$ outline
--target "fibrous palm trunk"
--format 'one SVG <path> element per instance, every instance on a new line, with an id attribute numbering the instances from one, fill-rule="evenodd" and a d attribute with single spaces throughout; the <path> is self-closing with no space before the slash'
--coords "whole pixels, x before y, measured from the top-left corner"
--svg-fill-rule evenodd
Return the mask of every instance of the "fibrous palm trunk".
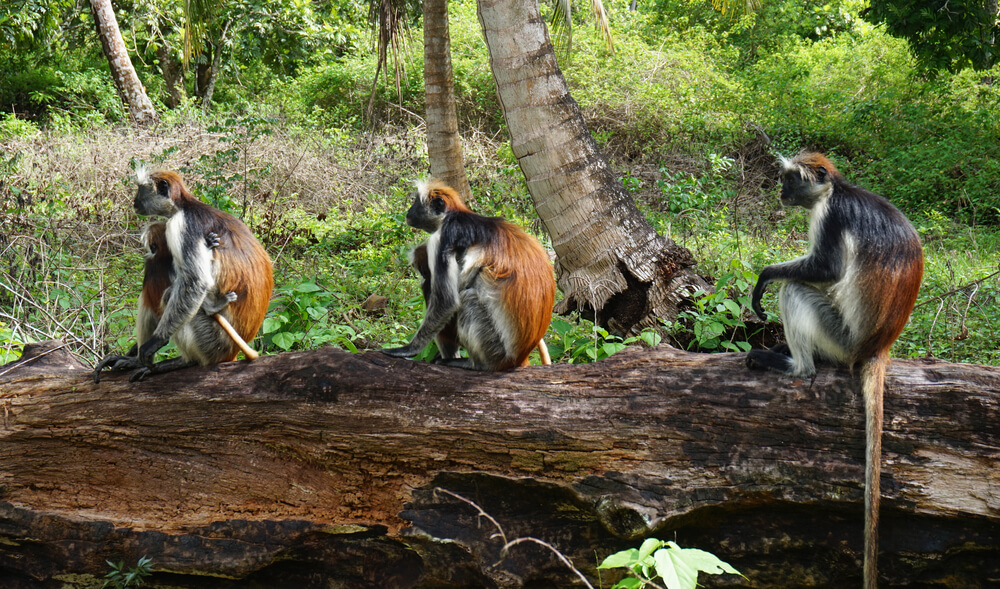
<path id="1" fill-rule="evenodd" d="M 707 284 L 689 269 L 695 262 L 689 251 L 655 232 L 615 177 L 585 125 L 579 106 L 572 98 L 557 62 L 537 0 L 479 0 L 478 8 L 500 101 L 511 138 L 511 146 L 525 177 L 538 214 L 552 240 L 557 257 L 557 281 L 564 295 L 559 311 L 580 310 L 597 323 L 620 335 L 657 323 L 659 318 L 675 318 L 683 300 Z"/>
<path id="2" fill-rule="evenodd" d="M 450 38 L 448 22 L 447 0 L 425 0 L 423 4 L 426 123 L 428 155 L 431 175 L 440 179 L 460 193 L 467 202 L 472 194 L 464 167 L 464 161 L 457 120 L 452 67 L 450 55 Z"/>

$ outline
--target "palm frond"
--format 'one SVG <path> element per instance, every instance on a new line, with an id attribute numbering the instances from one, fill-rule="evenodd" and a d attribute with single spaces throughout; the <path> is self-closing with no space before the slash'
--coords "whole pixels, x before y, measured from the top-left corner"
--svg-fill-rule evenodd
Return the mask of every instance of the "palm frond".
<path id="1" fill-rule="evenodd" d="M 728 17 L 734 18 L 741 15 L 757 11 L 761 6 L 760 0 L 712 0 L 712 5 L 713 9 Z"/>
<path id="2" fill-rule="evenodd" d="M 190 59 L 201 52 L 208 25 L 216 18 L 218 10 L 218 3 L 211 0 L 181 0 L 184 18 L 184 27 L 182 32 L 183 42 L 183 62 L 185 67 L 190 63 Z"/>
<path id="3" fill-rule="evenodd" d="M 568 52 L 572 52 L 572 0 L 553 0 L 553 12 L 550 26 L 555 36 L 565 40 L 564 49 Z M 609 51 L 614 52 L 614 39 L 610 29 L 608 14 L 601 0 L 590 0 L 590 9 L 595 23 L 607 45 Z"/>
<path id="4" fill-rule="evenodd" d="M 408 33 L 407 16 L 411 8 L 412 0 L 371 0 L 367 17 L 368 24 L 373 30 L 374 41 L 378 52 L 376 72 L 369 100 L 368 115 L 370 119 L 373 110 L 375 93 L 379 77 L 383 70 L 388 80 L 389 74 L 388 61 L 391 53 L 393 63 L 394 83 L 400 102 L 402 102 L 402 78 L 405 74 L 404 57 Z"/>

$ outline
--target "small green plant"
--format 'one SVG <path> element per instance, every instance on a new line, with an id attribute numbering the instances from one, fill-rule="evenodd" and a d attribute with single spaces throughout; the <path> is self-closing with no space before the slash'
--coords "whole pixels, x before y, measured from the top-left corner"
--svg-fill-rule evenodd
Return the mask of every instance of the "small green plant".
<path id="1" fill-rule="evenodd" d="M 662 338 L 656 330 L 648 328 L 634 336 L 623 338 L 610 334 L 606 329 L 581 319 L 574 323 L 561 318 L 554 318 L 551 323 L 550 334 L 546 340 L 553 361 L 560 360 L 575 364 L 596 362 L 616 354 L 631 345 L 642 344 L 653 347 L 659 344 Z"/>
<path id="2" fill-rule="evenodd" d="M 629 575 L 611 589 L 640 589 L 648 586 L 654 589 L 662 589 L 661 585 L 654 582 L 657 577 L 661 578 L 667 589 L 694 589 L 697 584 L 698 573 L 720 574 L 725 573 L 741 575 L 735 568 L 708 552 L 696 549 L 685 549 L 672 542 L 666 542 L 653 538 L 645 540 L 638 549 L 629 549 L 610 555 L 599 565 L 597 569 L 626 568 Z M 588 579 L 572 562 L 569 558 L 553 545 L 538 538 L 527 536 L 509 540 L 500 523 L 475 502 L 447 489 L 436 487 L 433 493 L 446 495 L 468 504 L 495 527 L 497 531 L 492 537 L 502 539 L 503 545 L 500 551 L 501 558 L 505 558 L 512 547 L 527 543 L 535 544 L 552 552 L 588 589 L 595 589 Z"/>
<path id="3" fill-rule="evenodd" d="M 667 589 L 694 589 L 697 585 L 698 573 L 703 572 L 715 575 L 724 573 L 742 575 L 732 566 L 710 553 L 699 549 L 683 548 L 673 542 L 651 538 L 645 540 L 638 549 L 629 549 L 608 556 L 597 568 L 602 569 L 626 568 L 628 575 L 611 589 L 636 589 L 660 586 L 654 582 L 658 576 Z"/>
<path id="4" fill-rule="evenodd" d="M 687 348 L 710 352 L 717 351 L 747 352 L 752 347 L 748 341 L 751 334 L 746 334 L 746 325 L 742 318 L 743 311 L 750 306 L 749 288 L 755 283 L 755 277 L 751 271 L 740 268 L 738 262 L 734 262 L 733 268 L 718 279 L 713 292 L 697 291 L 692 298 L 693 308 L 681 312 L 678 317 L 679 321 L 674 326 L 675 332 L 689 323 L 694 336 Z M 735 299 L 731 297 L 730 288 L 739 293 Z M 744 339 L 736 339 L 737 333 L 743 333 Z"/>
<path id="5" fill-rule="evenodd" d="M 271 134 L 275 119 L 252 115 L 232 116 L 221 123 L 207 127 L 208 132 L 219 134 L 219 143 L 230 147 L 204 154 L 190 167 L 182 167 L 181 171 L 186 173 L 192 171 L 201 173 L 203 180 L 194 185 L 204 199 L 215 207 L 228 212 L 245 216 L 248 209 L 250 192 L 259 189 L 259 181 L 253 178 L 267 175 L 272 171 L 269 163 L 258 169 L 250 169 L 249 150 L 254 143 L 261 138 Z M 236 203 L 232 196 L 235 190 L 242 183 L 243 203 Z M 232 172 L 229 171 L 242 160 L 242 171 Z"/>
<path id="6" fill-rule="evenodd" d="M 262 333 L 265 337 L 265 343 L 269 343 L 283 351 L 316 347 L 328 344 L 336 344 L 352 352 L 358 351 L 352 340 L 357 337 L 356 331 L 350 326 L 331 320 L 332 309 L 340 308 L 340 304 L 335 295 L 312 281 L 308 281 L 291 288 L 280 288 L 276 306 L 269 313 L 262 326 Z"/>
<path id="7" fill-rule="evenodd" d="M 145 583 L 144 579 L 152 574 L 152 560 L 144 555 L 138 561 L 134 567 L 126 570 L 124 561 L 121 561 L 117 564 L 111 561 L 106 561 L 112 570 L 106 575 L 102 588 L 121 589 L 142 587 Z"/>

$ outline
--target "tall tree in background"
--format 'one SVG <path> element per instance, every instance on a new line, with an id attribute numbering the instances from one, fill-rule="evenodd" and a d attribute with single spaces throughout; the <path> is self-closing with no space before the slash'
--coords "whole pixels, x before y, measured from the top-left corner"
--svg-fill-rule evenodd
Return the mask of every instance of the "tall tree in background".
<path id="1" fill-rule="evenodd" d="M 448 18 L 448 0 L 423 0 L 425 112 L 428 156 L 431 176 L 439 178 L 460 193 L 467 202 L 471 199 L 471 191 L 465 169 L 461 140 L 458 128 L 450 47 L 450 38 Z"/>
<path id="2" fill-rule="evenodd" d="M 92 10 L 104 54 L 108 60 L 113 78 L 119 94 L 128 107 L 131 119 L 137 124 L 142 125 L 155 124 L 158 120 L 158 116 L 136 73 L 121 35 L 110 0 L 90 0 Z"/>
<path id="3" fill-rule="evenodd" d="M 695 261 L 688 250 L 657 234 L 615 177 L 588 130 L 577 103 L 572 99 L 558 63 L 536 0 L 478 0 L 478 12 L 490 54 L 490 62 L 515 156 L 525 177 L 538 214 L 550 236 L 557 256 L 558 284 L 564 295 L 560 311 L 579 309 L 613 333 L 624 334 L 636 328 L 656 325 L 659 318 L 675 318 L 682 302 L 696 290 L 708 287 L 702 279 L 689 269 Z"/>

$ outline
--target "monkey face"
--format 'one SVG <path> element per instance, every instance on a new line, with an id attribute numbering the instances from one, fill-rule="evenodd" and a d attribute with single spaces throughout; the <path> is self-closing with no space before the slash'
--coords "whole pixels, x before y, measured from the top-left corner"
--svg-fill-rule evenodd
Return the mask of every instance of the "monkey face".
<path id="1" fill-rule="evenodd" d="M 829 195 L 832 190 L 832 184 L 827 176 L 825 169 L 820 168 L 815 172 L 805 170 L 798 165 L 782 173 L 782 186 L 780 194 L 780 199 L 783 206 L 800 206 L 810 210 L 818 202 Z"/>
<path id="2" fill-rule="evenodd" d="M 430 198 L 425 201 L 418 192 L 415 196 L 414 200 L 406 215 L 406 223 L 415 228 L 420 229 L 429 233 L 433 233 L 439 229 L 443 221 L 444 215 L 446 211 L 446 205 L 442 198 Z"/>
<path id="3" fill-rule="evenodd" d="M 168 217 L 174 214 L 178 209 L 171 198 L 171 184 L 169 180 L 155 174 L 151 175 L 137 174 L 138 189 L 134 202 L 134 206 L 136 213 L 142 216 L 163 216 Z"/>

